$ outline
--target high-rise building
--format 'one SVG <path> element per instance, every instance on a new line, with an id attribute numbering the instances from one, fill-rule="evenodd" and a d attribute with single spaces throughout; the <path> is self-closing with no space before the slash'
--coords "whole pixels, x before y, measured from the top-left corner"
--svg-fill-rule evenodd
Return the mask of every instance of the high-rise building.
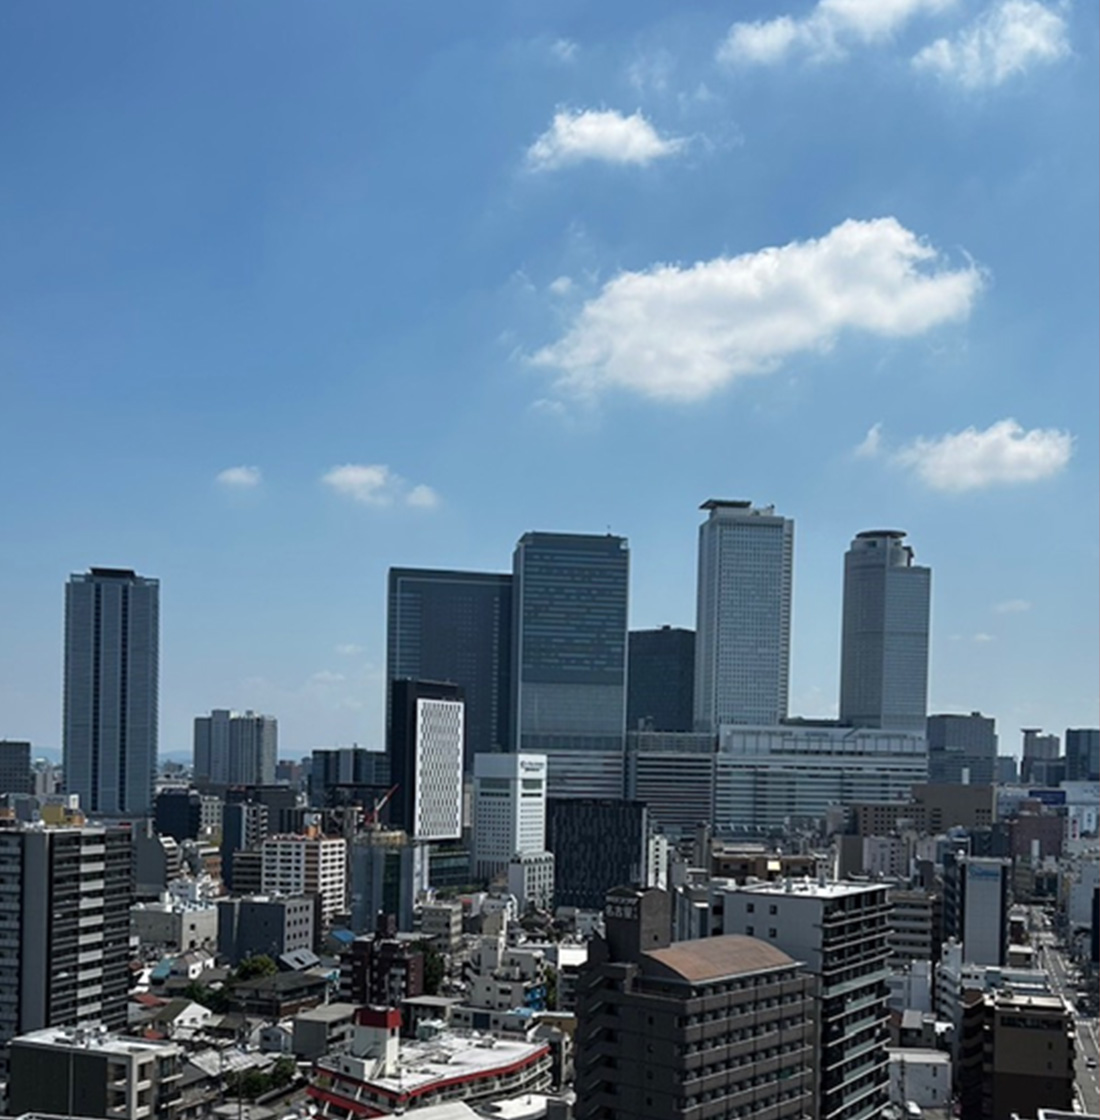
<path id="1" fill-rule="evenodd" d="M 1074 1115 L 1076 1039 L 1074 1016 L 1065 999 L 1058 995 L 1019 992 L 1009 989 L 987 994 L 971 992 L 962 1013 L 960 1057 L 956 1072 L 961 1120 L 1011 1120 L 1015 1116 L 1067 1117 Z"/>
<path id="2" fill-rule="evenodd" d="M 1009 882 L 1012 865 L 1011 859 L 983 858 L 948 852 L 944 856 L 943 889 L 944 938 L 954 938 L 962 944 L 963 964 L 1005 965 L 1009 938 L 1008 933 Z"/>
<path id="3" fill-rule="evenodd" d="M 472 772 L 474 754 L 509 750 L 509 713 L 511 701 L 512 578 L 509 574 L 394 568 L 389 571 L 387 633 L 387 681 L 414 679 L 447 682 L 461 686 L 466 705 L 466 736 L 465 773 Z"/>
<path id="4" fill-rule="evenodd" d="M 1056 785 L 1059 781 L 1052 781 L 1051 777 L 1057 777 L 1057 773 L 1050 775 L 1048 771 L 1058 772 L 1061 749 L 1059 737 L 1055 734 L 1046 734 L 1039 728 L 1024 728 L 1022 732 L 1022 757 L 1020 767 L 1020 781 L 1025 784 L 1045 784 Z"/>
<path id="5" fill-rule="evenodd" d="M 33 790 L 33 784 L 30 759 L 31 747 L 30 742 L 22 741 L 0 740 L 0 794 L 30 794 Z"/>
<path id="6" fill-rule="evenodd" d="M 1100 729 L 1067 729 L 1064 737 L 1067 774 L 1067 779 L 1071 781 L 1100 781 Z"/>
<path id="7" fill-rule="evenodd" d="M 12 1046 L 11 1076 L 8 1105 L 13 1115 L 109 1117 L 128 1120 L 157 1116 L 158 1120 L 175 1120 L 184 1111 L 180 1085 L 184 1062 L 182 1047 L 175 1043 L 106 1032 L 95 1022 L 77 1027 L 35 1030 L 19 1038 Z"/>
<path id="8" fill-rule="evenodd" d="M 349 748 L 315 749 L 312 754 L 309 781 L 310 804 L 316 808 L 328 808 L 357 803 L 367 809 L 390 788 L 390 761 L 386 752 L 355 747 Z"/>
<path id="9" fill-rule="evenodd" d="M 463 770 L 465 731 L 463 694 L 460 686 L 420 680 L 396 680 L 391 685 L 389 748 L 391 778 L 398 789 L 390 805 L 392 823 L 417 841 L 457 840 L 462 834 Z"/>
<path id="10" fill-rule="evenodd" d="M 803 1120 L 812 1105 L 812 1073 L 810 980 L 784 951 L 760 939 L 733 935 L 669 944 L 669 900 L 664 891 L 615 889 L 606 898 L 606 936 L 590 942 L 588 962 L 581 970 L 577 981 L 576 1084 L 578 1120 L 602 1120 L 606 1117 L 657 1120 L 736 1116 L 751 1120 Z"/>
<path id="11" fill-rule="evenodd" d="M 474 757 L 474 871 L 479 878 L 490 879 L 505 872 L 513 856 L 545 851 L 546 826 L 546 780 L 547 762 L 544 756 L 525 754 L 479 754 Z"/>
<path id="12" fill-rule="evenodd" d="M 222 814 L 221 871 L 223 880 L 227 888 L 237 894 L 243 893 L 246 884 L 238 873 L 236 866 L 240 853 L 257 851 L 270 832 L 268 807 L 258 802 L 243 800 L 225 803 Z M 254 884 L 247 882 L 249 888 Z"/>
<path id="13" fill-rule="evenodd" d="M 926 719 L 929 759 L 928 781 L 932 783 L 967 784 L 989 786 L 997 781 L 997 738 L 994 719 L 973 711 L 970 715 L 952 714 L 931 715 Z"/>
<path id="14" fill-rule="evenodd" d="M 513 640 L 514 750 L 547 755 L 550 796 L 623 796 L 623 740 L 625 724 L 629 554 L 627 541 L 622 537 L 531 532 L 519 539 L 514 555 L 513 594 Z"/>
<path id="15" fill-rule="evenodd" d="M 853 726 L 926 732 L 931 569 L 915 565 L 913 549 L 905 543 L 905 532 L 894 530 L 872 530 L 858 533 L 845 556 L 839 714 L 840 720 Z"/>
<path id="16" fill-rule="evenodd" d="M 277 722 L 275 718 L 250 711 L 240 712 L 216 709 L 208 716 L 196 717 L 194 721 L 194 781 L 199 786 L 274 785 L 278 751 Z"/>
<path id="17" fill-rule="evenodd" d="M 159 582 L 126 569 L 92 568 L 88 573 L 72 575 L 66 587 L 63 752 L 66 791 L 80 796 L 81 808 L 88 814 L 108 816 L 141 815 L 151 812 L 157 763 L 159 642 Z"/>
<path id="18" fill-rule="evenodd" d="M 786 717 L 788 709 L 794 522 L 776 514 L 773 506 L 755 508 L 751 502 L 710 499 L 701 506 L 709 515 L 699 528 L 694 713 L 695 730 L 716 732 L 722 724 L 772 725 Z"/>
<path id="19" fill-rule="evenodd" d="M 336 917 L 347 912 L 347 844 L 344 838 L 311 835 L 285 835 L 269 837 L 262 843 L 262 893 L 287 896 L 315 895 L 320 897 L 319 911 L 322 924 L 327 927 Z"/>
<path id="20" fill-rule="evenodd" d="M 155 831 L 160 835 L 171 837 L 177 841 L 196 840 L 202 831 L 203 796 L 195 790 L 184 788 L 172 788 L 160 791 L 156 796 L 154 814 Z"/>
<path id="21" fill-rule="evenodd" d="M 880 1116 L 888 1098 L 887 968 L 889 903 L 885 884 L 790 881 L 751 885 L 726 893 L 724 931 L 759 938 L 803 963 L 803 970 L 813 975 L 814 1015 L 815 1120 L 866 1120 Z"/>
<path id="22" fill-rule="evenodd" d="M 0 829 L 0 1074 L 6 1062 L 6 1046 L 13 1036 L 51 1026 L 73 1024 L 86 1019 L 97 1019 L 117 1028 L 126 1026 L 130 973 L 130 908 L 133 901 L 130 833 L 125 828 L 58 828 Z"/>
<path id="23" fill-rule="evenodd" d="M 553 853 L 555 862 L 555 905 L 594 910 L 601 908 L 607 891 L 619 885 L 646 885 L 651 829 L 646 806 L 640 803 L 614 799 L 551 798 L 547 804 L 547 849 Z"/>
<path id="24" fill-rule="evenodd" d="M 691 732 L 693 728 L 695 642 L 695 631 L 665 625 L 659 629 L 630 631 L 628 648 L 627 731 L 646 730 L 660 732 Z"/>

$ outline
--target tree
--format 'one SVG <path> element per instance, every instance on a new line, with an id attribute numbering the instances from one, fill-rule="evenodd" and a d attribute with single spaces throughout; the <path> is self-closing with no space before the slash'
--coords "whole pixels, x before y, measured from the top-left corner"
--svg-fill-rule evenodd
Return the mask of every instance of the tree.
<path id="1" fill-rule="evenodd" d="M 224 1013 L 230 1010 L 230 996 L 225 990 L 210 988 L 196 981 L 191 981 L 181 992 L 182 997 L 197 1003 L 218 1014 Z"/>
<path id="2" fill-rule="evenodd" d="M 414 948 L 424 956 L 424 992 L 428 995 L 437 995 L 446 972 L 446 963 L 444 957 L 431 942 L 422 941 Z"/>
<path id="3" fill-rule="evenodd" d="M 272 1088 L 281 1088 L 293 1081 L 297 1074 L 297 1066 L 294 1060 L 283 1056 L 276 1062 L 269 1075 Z"/>
<path id="4" fill-rule="evenodd" d="M 269 956 L 260 954 L 246 958 L 241 962 L 236 971 L 236 977 L 240 980 L 246 980 L 273 975 L 278 971 L 277 963 Z"/>

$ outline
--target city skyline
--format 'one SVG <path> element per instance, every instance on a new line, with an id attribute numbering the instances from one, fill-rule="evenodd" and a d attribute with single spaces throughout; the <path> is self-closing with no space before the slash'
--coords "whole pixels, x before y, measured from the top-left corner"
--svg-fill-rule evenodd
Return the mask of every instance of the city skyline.
<path id="1" fill-rule="evenodd" d="M 631 627 L 693 626 L 696 505 L 710 495 L 751 496 L 797 521 L 789 711 L 832 716 L 838 691 L 842 555 L 853 533 L 882 525 L 906 529 L 935 575 L 928 710 L 994 714 L 1005 750 L 1020 751 L 1014 728 L 1097 725 L 1097 554 L 1097 88 L 1100 15 L 1094 6 L 990 0 L 882 5 L 710 3 L 440 10 L 426 26 L 408 11 L 340 1 L 309 11 L 274 1 L 261 21 L 227 19 L 222 7 L 199 1 L 177 14 L 15 4 L 0 11 L 0 96 L 20 109 L 6 120 L 0 287 L 7 313 L 0 357 L 0 476 L 7 480 L 0 594 L 0 736 L 60 748 L 61 580 L 92 563 L 133 568 L 163 581 L 161 750 L 185 755 L 194 716 L 217 707 L 272 712 L 289 756 L 353 741 L 381 747 L 384 723 L 386 571 L 393 566 L 508 572 L 507 551 L 524 532 L 617 533 L 632 542 Z"/>

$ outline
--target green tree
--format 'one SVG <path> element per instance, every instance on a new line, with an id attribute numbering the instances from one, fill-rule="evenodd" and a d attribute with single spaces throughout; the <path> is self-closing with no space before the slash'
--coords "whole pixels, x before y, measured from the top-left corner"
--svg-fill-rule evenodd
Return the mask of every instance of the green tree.
<path id="1" fill-rule="evenodd" d="M 291 1083 L 297 1075 L 297 1066 L 294 1060 L 286 1056 L 277 1060 L 269 1075 L 272 1088 L 281 1088 Z"/>
<path id="2" fill-rule="evenodd" d="M 446 970 L 446 960 L 431 942 L 421 942 L 416 946 L 416 950 L 424 956 L 424 993 L 430 995 L 438 995 Z"/>
<path id="3" fill-rule="evenodd" d="M 269 955 L 257 955 L 246 958 L 241 962 L 236 971 L 236 977 L 241 980 L 246 980 L 273 975 L 278 971 L 277 964 Z"/>
<path id="4" fill-rule="evenodd" d="M 230 996 L 225 990 L 210 988 L 196 981 L 191 981 L 181 992 L 182 997 L 200 1004 L 215 1013 L 221 1014 L 230 1010 Z"/>

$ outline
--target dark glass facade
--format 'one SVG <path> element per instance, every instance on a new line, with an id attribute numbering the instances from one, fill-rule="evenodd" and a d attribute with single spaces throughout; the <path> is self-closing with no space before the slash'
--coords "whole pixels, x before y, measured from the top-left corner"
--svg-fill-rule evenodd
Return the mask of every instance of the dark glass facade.
<path id="1" fill-rule="evenodd" d="M 506 751 L 509 741 L 509 708 L 511 697 L 512 577 L 506 574 L 394 568 L 389 571 L 387 639 L 387 681 L 409 678 L 452 683 L 461 687 L 466 703 L 466 739 L 465 770 L 472 773 L 474 753 Z"/>
<path id="2" fill-rule="evenodd" d="M 1067 779 L 1073 781 L 1100 781 L 1100 729 L 1066 729 L 1064 741 Z"/>
<path id="3" fill-rule="evenodd" d="M 608 891 L 615 887 L 639 884 L 644 879 L 649 827 L 647 808 L 643 803 L 610 799 L 552 798 L 547 801 L 547 847 L 555 856 L 555 905 L 601 911 Z"/>
<path id="4" fill-rule="evenodd" d="M 658 629 L 630 631 L 628 653 L 627 731 L 643 729 L 660 732 L 689 732 L 693 730 L 695 635 L 693 630 L 665 626 Z"/>

